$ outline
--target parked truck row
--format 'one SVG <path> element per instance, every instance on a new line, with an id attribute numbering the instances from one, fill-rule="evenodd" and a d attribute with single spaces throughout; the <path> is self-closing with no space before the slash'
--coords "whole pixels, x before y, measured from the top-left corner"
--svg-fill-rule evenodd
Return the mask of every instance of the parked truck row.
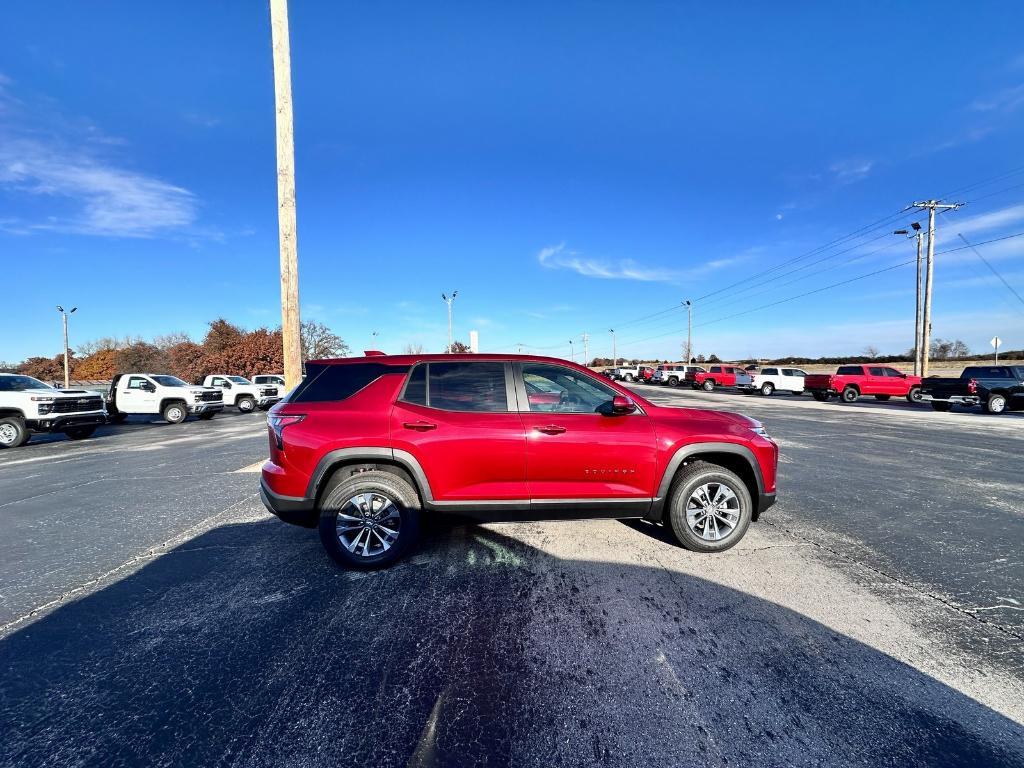
<path id="1" fill-rule="evenodd" d="M 267 410 L 283 398 L 283 378 L 275 375 L 260 375 L 254 383 L 241 376 L 218 374 L 207 376 L 201 385 L 191 385 L 172 375 L 148 373 L 123 373 L 115 376 L 106 392 L 78 389 L 59 389 L 30 376 L 0 373 L 0 449 L 23 446 L 35 433 L 62 433 L 71 439 L 83 439 L 91 436 L 98 426 L 107 423 L 122 423 L 130 416 L 159 416 L 169 423 L 178 424 L 192 414 L 202 420 L 210 419 L 229 405 L 246 414 L 258 409 Z"/>

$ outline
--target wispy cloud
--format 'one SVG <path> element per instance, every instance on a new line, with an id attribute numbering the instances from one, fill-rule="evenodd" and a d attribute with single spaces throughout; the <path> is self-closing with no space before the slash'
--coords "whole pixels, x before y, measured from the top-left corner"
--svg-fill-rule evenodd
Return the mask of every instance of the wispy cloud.
<path id="1" fill-rule="evenodd" d="M 1024 83 L 1011 87 L 1005 88 L 989 96 L 977 99 L 968 106 L 971 111 L 989 112 L 996 111 L 1006 112 L 1014 110 L 1024 104 Z"/>
<path id="2" fill-rule="evenodd" d="M 86 121 L 55 120 L 53 125 L 30 125 L 23 104 L 12 96 L 10 79 L 0 75 L 0 189 L 41 202 L 46 212 L 34 218 L 9 216 L 2 225 L 6 231 L 23 235 L 45 230 L 88 235 L 124 237 L 147 237 L 188 230 L 196 220 L 198 204 L 196 197 L 186 189 L 140 171 L 132 170 L 109 156 L 111 148 L 124 142 L 114 137 L 108 137 Z"/>
<path id="3" fill-rule="evenodd" d="M 861 180 L 867 177 L 870 173 L 874 165 L 874 161 L 861 158 L 855 158 L 835 162 L 828 168 L 837 182 L 844 184 L 853 183 Z"/>
<path id="4" fill-rule="evenodd" d="M 604 279 L 629 280 L 643 282 L 654 282 L 675 283 L 721 269 L 744 260 L 744 256 L 725 258 L 710 261 L 691 269 L 683 270 L 646 266 L 632 259 L 611 260 L 588 257 L 567 248 L 565 244 L 544 247 L 537 253 L 537 260 L 541 266 L 548 269 L 572 271 L 583 276 Z"/>

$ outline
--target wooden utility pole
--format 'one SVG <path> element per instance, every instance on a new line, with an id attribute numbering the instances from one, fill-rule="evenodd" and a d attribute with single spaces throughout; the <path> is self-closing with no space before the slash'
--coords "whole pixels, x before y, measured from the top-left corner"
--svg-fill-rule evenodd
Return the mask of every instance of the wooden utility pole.
<path id="1" fill-rule="evenodd" d="M 302 376 L 300 313 L 299 308 L 294 163 L 293 113 L 292 108 L 289 34 L 287 0 L 270 0 L 274 76 L 275 88 L 280 268 L 283 351 L 286 388 L 290 389 L 298 384 Z"/>
<path id="2" fill-rule="evenodd" d="M 934 261 L 935 225 L 935 213 L 936 209 L 945 210 L 955 210 L 961 207 L 962 203 L 944 204 L 936 200 L 914 202 L 909 208 L 918 208 L 928 210 L 929 221 L 928 226 L 928 241 L 926 265 L 925 288 L 920 348 L 922 357 L 920 375 L 926 378 L 929 374 L 932 294 Z"/>
<path id="3" fill-rule="evenodd" d="M 921 375 L 922 365 L 922 331 L 923 327 L 922 316 L 922 287 L 921 283 L 922 271 L 923 243 L 923 233 L 919 231 L 916 234 L 916 298 L 914 351 L 915 355 L 913 372 L 915 376 Z"/>

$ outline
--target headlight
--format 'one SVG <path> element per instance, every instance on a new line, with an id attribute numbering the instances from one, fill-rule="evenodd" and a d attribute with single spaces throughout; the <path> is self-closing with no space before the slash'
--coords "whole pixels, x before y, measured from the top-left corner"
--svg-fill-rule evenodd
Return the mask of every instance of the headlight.
<path id="1" fill-rule="evenodd" d="M 38 411 L 39 415 L 46 415 L 51 413 L 53 406 L 51 402 L 46 404 L 40 404 L 38 407 Z"/>
<path id="2" fill-rule="evenodd" d="M 200 397 L 205 392 L 202 390 L 193 390 L 192 389 L 191 394 L 196 397 Z"/>
<path id="3" fill-rule="evenodd" d="M 30 401 L 39 402 L 52 402 L 56 399 L 54 397 L 46 396 L 32 396 Z"/>

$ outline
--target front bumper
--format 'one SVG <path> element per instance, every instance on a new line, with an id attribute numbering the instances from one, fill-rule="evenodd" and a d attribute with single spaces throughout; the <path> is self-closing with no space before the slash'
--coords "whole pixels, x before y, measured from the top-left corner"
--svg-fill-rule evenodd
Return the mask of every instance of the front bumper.
<path id="1" fill-rule="evenodd" d="M 975 406 L 981 403 L 981 396 L 973 395 L 955 395 L 947 397 L 935 397 L 929 394 L 921 394 L 921 402 L 944 402 L 952 405 Z"/>
<path id="2" fill-rule="evenodd" d="M 260 490 L 261 499 L 268 510 L 284 522 L 307 528 L 317 528 L 318 520 L 313 500 L 297 497 L 279 495 L 270 490 L 265 480 L 261 477 Z"/>
<path id="3" fill-rule="evenodd" d="M 224 410 L 224 405 L 222 401 L 219 402 L 202 402 L 194 403 L 188 406 L 188 409 L 191 414 L 214 413 Z"/>
<path id="4" fill-rule="evenodd" d="M 759 493 L 758 496 L 757 505 L 752 515 L 752 520 L 757 520 L 762 513 L 776 503 L 776 493 Z"/>
<path id="5" fill-rule="evenodd" d="M 90 412 L 92 413 L 62 414 L 51 416 L 44 415 L 34 419 L 26 421 L 26 425 L 32 432 L 60 432 L 66 429 L 74 427 L 99 426 L 105 424 L 107 420 L 106 414 L 102 412 Z"/>
<path id="6" fill-rule="evenodd" d="M 271 407 L 283 399 L 281 396 L 271 396 L 269 397 L 260 397 L 257 401 L 258 408 L 266 409 Z"/>

